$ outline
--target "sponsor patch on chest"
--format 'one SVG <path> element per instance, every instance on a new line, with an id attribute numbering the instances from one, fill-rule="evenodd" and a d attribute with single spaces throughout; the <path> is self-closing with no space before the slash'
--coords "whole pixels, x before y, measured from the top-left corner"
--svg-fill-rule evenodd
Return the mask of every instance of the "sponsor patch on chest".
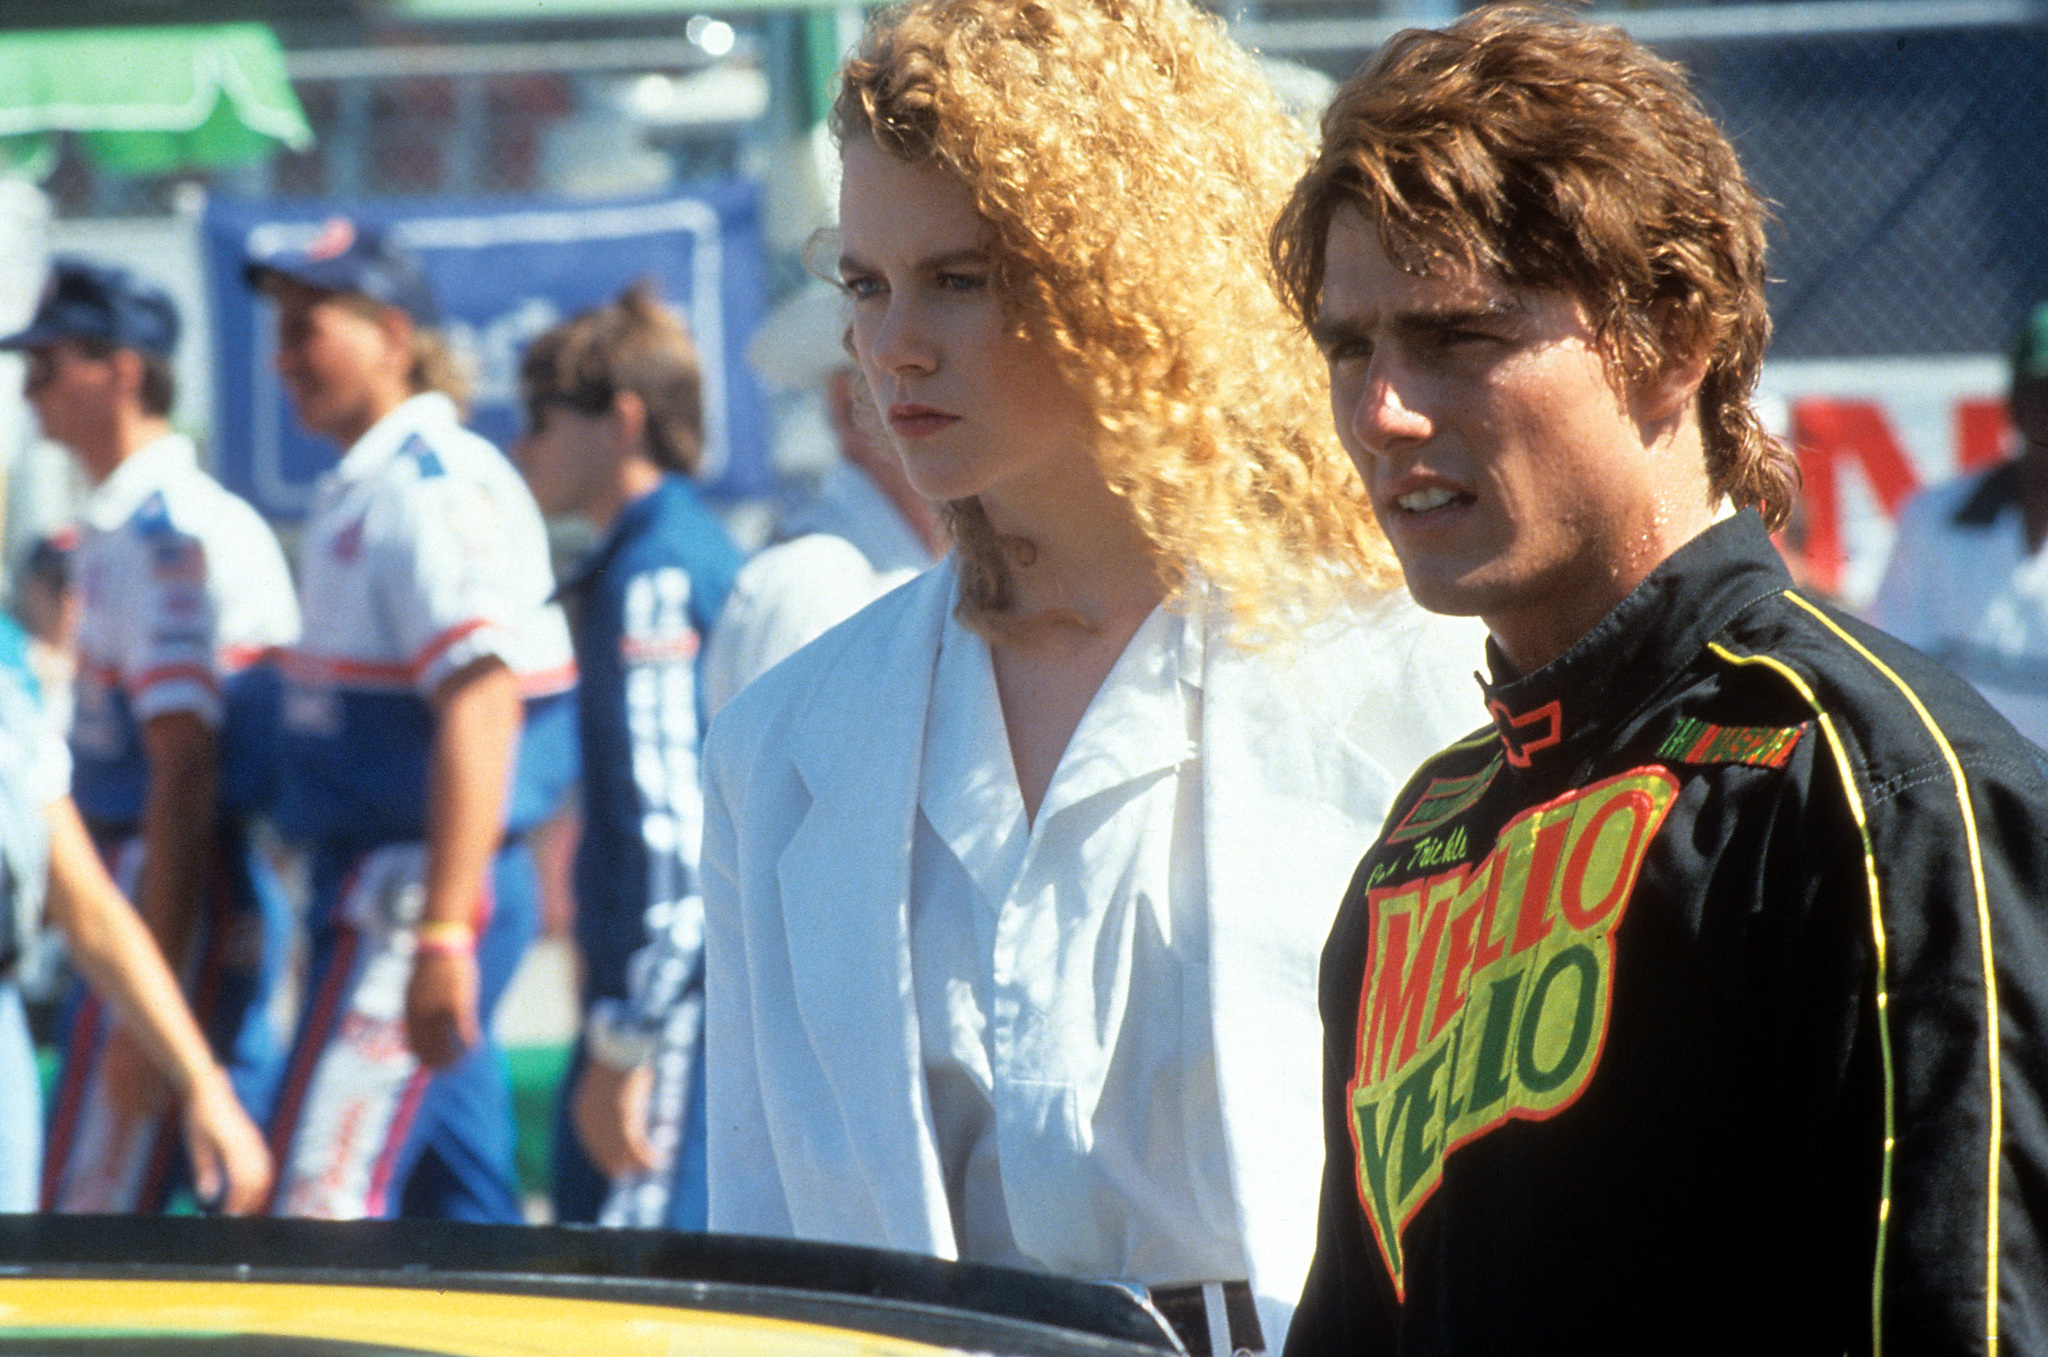
<path id="1" fill-rule="evenodd" d="M 1512 1119 L 1543 1120 L 1568 1107 L 1582 1092 L 1600 1060 L 1611 997 L 1614 930 L 1622 919 L 1651 842 L 1677 796 L 1679 782 L 1666 768 L 1646 765 L 1529 809 L 1510 820 L 1483 861 L 1368 891 L 1370 958 L 1361 992 L 1353 1072 L 1346 1099 L 1359 1197 L 1398 1294 L 1405 1298 L 1404 1229 L 1441 1181 L 1446 1155 Z"/>

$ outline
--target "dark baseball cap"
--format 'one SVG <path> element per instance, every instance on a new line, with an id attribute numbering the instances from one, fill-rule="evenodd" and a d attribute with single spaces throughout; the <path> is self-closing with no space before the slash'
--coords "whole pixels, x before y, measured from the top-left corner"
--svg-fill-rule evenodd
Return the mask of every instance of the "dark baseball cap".
<path id="1" fill-rule="evenodd" d="M 353 293 L 402 310 L 421 326 L 437 324 L 438 312 L 427 277 L 418 259 L 391 240 L 388 234 L 375 226 L 338 215 L 327 220 L 314 240 L 301 250 L 287 251 L 245 261 L 243 275 L 249 286 L 260 291 L 276 280 L 293 282 L 322 292 Z"/>
<path id="2" fill-rule="evenodd" d="M 168 294 L 160 288 L 136 279 L 126 270 L 73 256 L 60 256 L 52 261 L 51 273 L 33 317 L 25 329 L 0 339 L 0 350 L 31 349 L 66 340 L 98 341 L 113 347 L 168 357 L 176 346 L 180 328 L 178 311 Z"/>

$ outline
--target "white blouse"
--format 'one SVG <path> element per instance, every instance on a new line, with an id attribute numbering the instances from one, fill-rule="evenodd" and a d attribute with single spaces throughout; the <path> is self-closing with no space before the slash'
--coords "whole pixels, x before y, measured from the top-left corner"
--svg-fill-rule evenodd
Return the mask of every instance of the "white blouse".
<path id="1" fill-rule="evenodd" d="M 1248 1270 L 1232 1190 L 1212 1031 L 1200 751 L 1202 625 L 1160 608 L 1141 625 L 1085 712 L 1054 774 L 1035 823 L 1025 817 L 987 643 L 949 616 L 944 624 L 929 710 L 911 867 L 909 959 L 934 1129 L 960 1258 L 1152 1284 L 1243 1278 Z"/>

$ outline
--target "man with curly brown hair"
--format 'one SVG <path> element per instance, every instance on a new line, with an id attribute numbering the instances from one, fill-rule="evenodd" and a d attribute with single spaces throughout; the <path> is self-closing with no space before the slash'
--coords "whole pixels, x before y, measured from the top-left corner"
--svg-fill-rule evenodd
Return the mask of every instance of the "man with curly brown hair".
<path id="1" fill-rule="evenodd" d="M 1765 337 L 1762 205 L 1681 73 L 1619 32 L 1548 11 L 1495 7 L 1393 39 L 1325 115 L 1323 149 L 1274 230 L 1274 262 L 1328 360 L 1337 426 L 1419 602 L 1488 624 L 1487 727 L 1430 759 L 1399 796 L 1352 882 L 1323 959 L 1326 1164 L 1317 1250 L 1288 1353 L 2036 1352 L 2047 1339 L 2048 1266 L 2038 1215 L 2048 1179 L 2039 1019 L 2048 1000 L 2048 790 L 2037 753 L 1961 682 L 1906 647 L 1800 594 L 1767 537 L 1789 508 L 1791 469 L 1750 406 Z"/>

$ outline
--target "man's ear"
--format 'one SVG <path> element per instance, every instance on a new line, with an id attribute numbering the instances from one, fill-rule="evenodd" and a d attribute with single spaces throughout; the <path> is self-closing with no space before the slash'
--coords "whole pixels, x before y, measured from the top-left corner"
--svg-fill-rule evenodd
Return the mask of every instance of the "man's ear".
<path id="1" fill-rule="evenodd" d="M 137 352 L 127 349 L 115 349 L 108 357 L 116 391 L 123 397 L 139 398 L 143 382 L 144 360 Z"/>
<path id="2" fill-rule="evenodd" d="M 1709 364 L 1704 356 L 1691 358 L 1674 358 L 1668 361 L 1662 370 L 1648 379 L 1636 394 L 1634 404 L 1637 420 L 1646 425 L 1667 423 L 1694 405 Z"/>
<path id="3" fill-rule="evenodd" d="M 1668 423 L 1693 406 L 1709 365 L 1710 354 L 1707 347 L 1685 332 L 1676 302 L 1665 301 L 1652 307 L 1651 318 L 1660 336 L 1665 357 L 1660 369 L 1644 380 L 1631 402 L 1636 420 L 1647 427 Z"/>
<path id="4" fill-rule="evenodd" d="M 623 445 L 632 452 L 644 452 L 647 446 L 645 441 L 648 413 L 644 399 L 633 391 L 623 390 L 615 393 L 609 417 L 616 422 Z"/>
<path id="5" fill-rule="evenodd" d="M 402 357 L 401 375 L 409 377 L 413 363 L 412 340 L 414 325 L 411 316 L 396 306 L 384 306 L 377 312 L 377 323 L 392 353 Z"/>

